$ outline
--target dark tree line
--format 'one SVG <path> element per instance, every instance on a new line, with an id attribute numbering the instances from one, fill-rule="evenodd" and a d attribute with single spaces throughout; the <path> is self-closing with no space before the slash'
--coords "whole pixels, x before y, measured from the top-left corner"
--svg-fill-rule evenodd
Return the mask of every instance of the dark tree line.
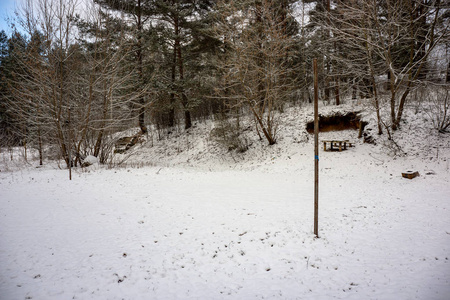
<path id="1" fill-rule="evenodd" d="M 234 136 L 239 136 L 241 115 L 254 120 L 255 133 L 270 144 L 276 143 L 278 121 L 285 106 L 311 102 L 311 60 L 319 58 L 322 101 L 339 106 L 346 99 L 366 99 L 377 111 L 379 135 L 399 128 L 406 103 L 413 100 L 418 89 L 440 89 L 448 99 L 449 67 L 449 7 L 445 0 L 405 0 L 397 1 L 367 0 L 357 1 L 323 0 L 317 1 L 269 0 L 94 0 L 85 7 L 77 7 L 73 0 L 41 1 L 37 4 L 28 0 L 18 13 L 11 35 L 0 31 L 0 123 L 1 147 L 25 146 L 38 149 L 42 163 L 44 152 L 55 152 L 68 164 L 77 163 L 85 155 L 95 155 L 104 163 L 111 157 L 115 133 L 138 126 L 141 135 L 157 132 L 159 136 L 178 130 L 188 130 L 196 120 L 215 119 L 223 130 Z M 444 130 L 449 126 L 447 117 L 440 117 L 438 129 Z M 436 101 L 440 111 L 448 112 L 448 102 Z M 383 118 L 380 111 L 387 108 L 391 118 Z"/>

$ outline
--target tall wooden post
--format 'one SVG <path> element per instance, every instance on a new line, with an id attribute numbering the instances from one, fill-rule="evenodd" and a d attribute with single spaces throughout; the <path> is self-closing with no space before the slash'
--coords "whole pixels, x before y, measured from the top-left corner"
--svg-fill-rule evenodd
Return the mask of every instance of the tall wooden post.
<path id="1" fill-rule="evenodd" d="M 317 63 L 317 59 L 313 59 L 314 81 L 314 150 L 315 156 L 314 163 L 315 161 L 314 168 L 315 173 L 314 178 L 314 233 L 318 239 L 318 219 L 319 185 L 319 149 L 318 145 L 319 143 L 318 139 L 319 131 L 319 127 L 318 104 L 318 76 Z"/>
<path id="2" fill-rule="evenodd" d="M 69 165 L 68 163 L 69 169 L 69 180 L 72 180 L 72 164 L 71 147 L 72 147 L 71 142 L 71 107 L 69 107 L 68 112 L 68 155 Z"/>

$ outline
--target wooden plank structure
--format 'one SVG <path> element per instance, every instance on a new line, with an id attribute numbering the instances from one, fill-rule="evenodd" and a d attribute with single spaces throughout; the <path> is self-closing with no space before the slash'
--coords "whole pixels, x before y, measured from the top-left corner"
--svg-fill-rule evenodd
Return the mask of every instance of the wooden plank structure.
<path id="1" fill-rule="evenodd" d="M 412 171 L 406 171 L 408 172 L 403 172 L 402 175 L 403 178 L 412 179 L 418 176 L 419 176 L 419 172 L 415 171 L 416 172 Z"/>
<path id="2" fill-rule="evenodd" d="M 346 150 L 348 144 L 348 147 L 353 147 L 353 143 L 348 140 L 324 140 L 323 143 L 324 151 L 327 151 L 327 144 L 329 144 L 328 152 L 329 151 L 339 151 Z"/>

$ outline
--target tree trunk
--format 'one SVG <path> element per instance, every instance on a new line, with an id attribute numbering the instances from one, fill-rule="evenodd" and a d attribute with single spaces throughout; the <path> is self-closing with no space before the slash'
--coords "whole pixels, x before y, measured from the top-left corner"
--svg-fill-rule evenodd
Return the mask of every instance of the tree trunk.
<path id="1" fill-rule="evenodd" d="M 325 77 L 325 100 L 328 104 L 330 100 L 330 90 L 331 92 L 330 82 L 331 64 L 330 59 L 329 57 L 325 57 L 326 72 Z M 325 3 L 324 3 L 326 11 L 327 19 L 326 18 L 327 26 L 329 26 L 330 22 L 329 20 L 330 16 L 330 8 L 331 10 L 330 4 L 330 0 L 324 0 Z M 329 28 L 325 29 L 325 40 L 329 40 L 331 36 Z M 326 50 L 330 52 L 331 49 Z"/>
<path id="2" fill-rule="evenodd" d="M 257 45 L 258 49 L 257 58 L 256 65 L 257 63 L 258 72 L 264 72 L 264 59 L 262 51 L 264 38 L 263 29 L 263 25 L 262 12 L 263 8 L 261 3 L 258 2 L 255 4 L 256 8 L 256 16 L 255 20 L 257 28 Z M 263 115 L 265 108 L 265 94 L 264 96 L 265 85 L 263 80 L 264 76 L 258 76 L 258 82 L 257 87 L 258 99 L 257 97 L 258 105 L 258 111 L 259 115 Z"/>
<path id="3" fill-rule="evenodd" d="M 43 163 L 43 151 L 41 135 L 41 127 L 39 123 L 38 128 L 38 145 L 39 159 L 39 163 L 42 167 Z"/>
<path id="4" fill-rule="evenodd" d="M 449 83 L 450 81 L 450 59 L 449 62 L 447 69 L 446 78 L 446 83 Z"/>
<path id="5" fill-rule="evenodd" d="M 340 88 L 339 77 L 336 76 L 335 85 L 336 83 L 335 90 L 335 99 L 337 107 L 339 104 L 340 106 Z"/>
<path id="6" fill-rule="evenodd" d="M 58 120 L 56 124 L 57 130 L 57 134 L 58 140 L 60 147 L 60 152 L 62 157 L 66 163 L 67 167 L 68 168 L 69 168 L 69 164 L 68 151 L 65 140 L 64 139 L 64 134 L 61 125 L 59 121 Z"/>
<path id="7" fill-rule="evenodd" d="M 93 99 L 93 94 L 94 76 L 92 75 L 93 71 L 89 77 L 89 92 L 88 105 L 86 117 L 81 135 L 80 139 L 77 146 L 77 156 L 76 161 L 80 163 L 81 165 L 80 157 L 79 152 L 80 154 L 81 148 L 81 144 L 85 141 L 89 125 L 90 119 L 91 107 Z M 95 148 L 94 150 L 94 156 L 98 157 L 95 153 Z"/>
<path id="8" fill-rule="evenodd" d="M 168 127 L 173 127 L 175 124 L 175 95 L 174 88 L 175 90 L 176 70 L 177 50 L 175 44 L 173 51 L 173 56 L 171 70 L 171 84 L 172 82 L 170 97 L 170 101 L 169 106 L 170 104 L 168 115 Z"/>
<path id="9" fill-rule="evenodd" d="M 185 118 L 185 129 L 192 127 L 191 115 L 188 107 L 189 103 L 188 98 L 184 91 L 184 70 L 181 47 L 179 27 L 179 18 L 176 14 L 175 21 L 175 43 L 177 55 L 176 62 L 177 60 L 179 71 L 179 75 L 181 83 L 178 91 L 181 98 L 181 102 L 183 106 Z"/>
<path id="10" fill-rule="evenodd" d="M 100 153 L 104 133 L 105 129 L 105 121 L 107 117 L 108 111 L 108 98 L 105 90 L 103 97 L 103 109 L 102 122 L 101 127 L 99 133 L 97 137 L 96 143 L 94 147 L 94 156 L 97 157 Z"/>
<path id="11" fill-rule="evenodd" d="M 175 124 L 175 95 L 174 88 L 175 90 L 176 70 L 177 50 L 175 44 L 173 51 L 173 56 L 171 70 L 171 84 L 172 82 L 170 97 L 170 105 L 168 115 L 168 127 L 173 127 Z"/>
<path id="12" fill-rule="evenodd" d="M 144 85 L 143 70 L 143 66 L 142 43 L 142 13 L 141 0 L 138 0 L 137 15 L 138 42 L 137 46 L 137 50 L 138 74 L 139 82 Z M 144 95 L 140 95 L 138 101 L 139 108 L 138 111 L 138 121 L 142 134 L 145 134 L 149 131 L 145 125 L 145 99 Z"/>
<path id="13" fill-rule="evenodd" d="M 325 83 L 324 95 L 324 99 L 328 104 L 330 100 L 330 81 L 328 77 L 328 75 L 330 72 L 330 65 L 327 61 L 326 66 Z"/>
<path id="14" fill-rule="evenodd" d="M 380 112 L 380 108 L 378 96 L 376 84 L 375 78 L 376 77 L 372 76 L 372 81 L 374 92 L 375 107 L 376 109 L 377 120 L 378 134 L 380 135 L 382 134 L 381 117 Z"/>
<path id="15" fill-rule="evenodd" d="M 354 78 L 352 82 L 353 86 L 352 84 L 352 100 L 356 100 L 357 98 L 357 92 L 356 79 Z"/>
<path id="16" fill-rule="evenodd" d="M 262 130 L 264 135 L 269 143 L 269 145 L 272 145 L 276 143 L 272 136 L 265 127 L 262 120 L 255 109 L 251 104 L 250 107 L 253 113 L 255 118 L 256 118 L 257 122 L 260 126 L 261 130 Z"/>
<path id="17" fill-rule="evenodd" d="M 411 12 L 411 26 L 415 26 L 418 34 L 416 36 L 417 41 L 413 45 L 415 48 L 413 59 L 414 63 L 421 62 L 419 61 L 423 60 L 426 54 L 426 45 L 427 33 L 426 14 L 427 6 L 424 2 L 426 1 L 420 1 L 420 3 L 417 3 L 418 7 L 412 7 Z M 421 68 L 417 76 L 418 79 L 426 79 L 427 72 L 426 68 Z"/>
<path id="18" fill-rule="evenodd" d="M 402 96 L 400 100 L 400 101 L 395 122 L 392 127 L 393 130 L 395 130 L 399 127 L 402 116 L 404 110 L 404 106 L 406 102 L 407 96 L 408 96 L 411 89 L 411 81 L 408 81 L 407 87 Z"/>
<path id="19" fill-rule="evenodd" d="M 72 168 L 71 167 L 69 158 L 69 154 L 70 148 L 69 150 L 67 146 L 63 129 L 61 125 L 62 119 L 61 121 L 62 115 L 62 108 L 64 101 L 64 71 L 63 64 L 64 60 L 62 56 L 62 50 L 58 50 L 60 51 L 59 71 L 59 87 L 58 108 L 57 127 L 59 135 L 60 143 L 60 148 L 62 156 L 66 163 L 68 169 Z M 62 45 L 60 45 L 60 49 L 64 49 Z M 62 43 L 62 41 L 59 42 Z"/>
<path id="20" fill-rule="evenodd" d="M 172 128 L 175 124 L 175 95 L 176 73 L 177 59 L 179 43 L 178 34 L 178 29 L 179 31 L 178 24 L 178 16 L 179 15 L 175 14 L 173 16 L 175 36 L 173 51 L 171 70 L 171 79 L 172 87 L 171 85 L 170 104 L 168 116 L 168 126 Z M 172 1 L 173 6 L 175 3 L 175 1 Z"/>
<path id="21" fill-rule="evenodd" d="M 381 135 L 382 133 L 381 121 L 380 108 L 378 96 L 378 92 L 376 83 L 375 74 L 375 68 L 373 62 L 373 50 L 370 45 L 368 41 L 369 40 L 369 36 L 365 33 L 366 42 L 365 46 L 366 50 L 366 54 L 367 56 L 370 73 L 373 92 L 377 117 L 378 134 Z"/>
<path id="22" fill-rule="evenodd" d="M 392 73 L 392 71 L 389 71 L 391 75 L 390 78 L 390 89 L 391 93 L 390 104 L 390 108 L 392 128 L 394 131 L 396 128 L 396 124 L 395 126 L 396 120 L 395 110 L 396 104 L 396 92 L 395 79 Z"/>
<path id="23" fill-rule="evenodd" d="M 185 129 L 188 129 L 192 127 L 191 116 L 190 111 L 187 109 L 186 108 L 184 112 L 185 114 Z"/>

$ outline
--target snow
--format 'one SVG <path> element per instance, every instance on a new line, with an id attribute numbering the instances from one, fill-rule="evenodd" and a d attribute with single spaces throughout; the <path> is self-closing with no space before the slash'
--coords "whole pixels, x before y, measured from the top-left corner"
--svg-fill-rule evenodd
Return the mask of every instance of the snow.
<path id="1" fill-rule="evenodd" d="M 47 163 L 42 169 L 24 165 L 19 169 L 8 166 L 5 157 L 0 168 L 0 299 L 447 299 L 450 294 L 450 174 L 449 170 L 450 136 L 433 131 L 422 115 L 408 111 L 401 131 L 395 132 L 395 140 L 401 149 L 389 144 L 385 136 L 377 137 L 377 145 L 362 144 L 355 131 L 321 133 L 320 140 L 345 136 L 356 142 L 356 146 L 344 152 L 324 152 L 320 148 L 319 239 L 313 235 L 313 141 L 304 131 L 303 125 L 311 112 L 308 108 L 292 108 L 283 116 L 278 143 L 270 147 L 252 137 L 253 131 L 248 130 L 249 150 L 243 154 L 229 153 L 214 142 L 208 133 L 214 125 L 210 123 L 197 124 L 188 135 L 176 134 L 161 141 L 153 140 L 137 147 L 124 168 L 73 169 L 73 180 L 69 181 L 67 171 Z M 411 180 L 402 178 L 401 171 L 418 171 L 421 175 Z M 337 108 L 322 107 L 322 111 L 332 111 Z M 369 112 L 364 116 L 369 120 L 374 116 Z"/>
<path id="2" fill-rule="evenodd" d="M 98 158 L 92 155 L 88 155 L 83 161 L 83 165 L 84 164 L 88 166 L 95 165 L 93 164 L 98 164 L 99 162 Z"/>

